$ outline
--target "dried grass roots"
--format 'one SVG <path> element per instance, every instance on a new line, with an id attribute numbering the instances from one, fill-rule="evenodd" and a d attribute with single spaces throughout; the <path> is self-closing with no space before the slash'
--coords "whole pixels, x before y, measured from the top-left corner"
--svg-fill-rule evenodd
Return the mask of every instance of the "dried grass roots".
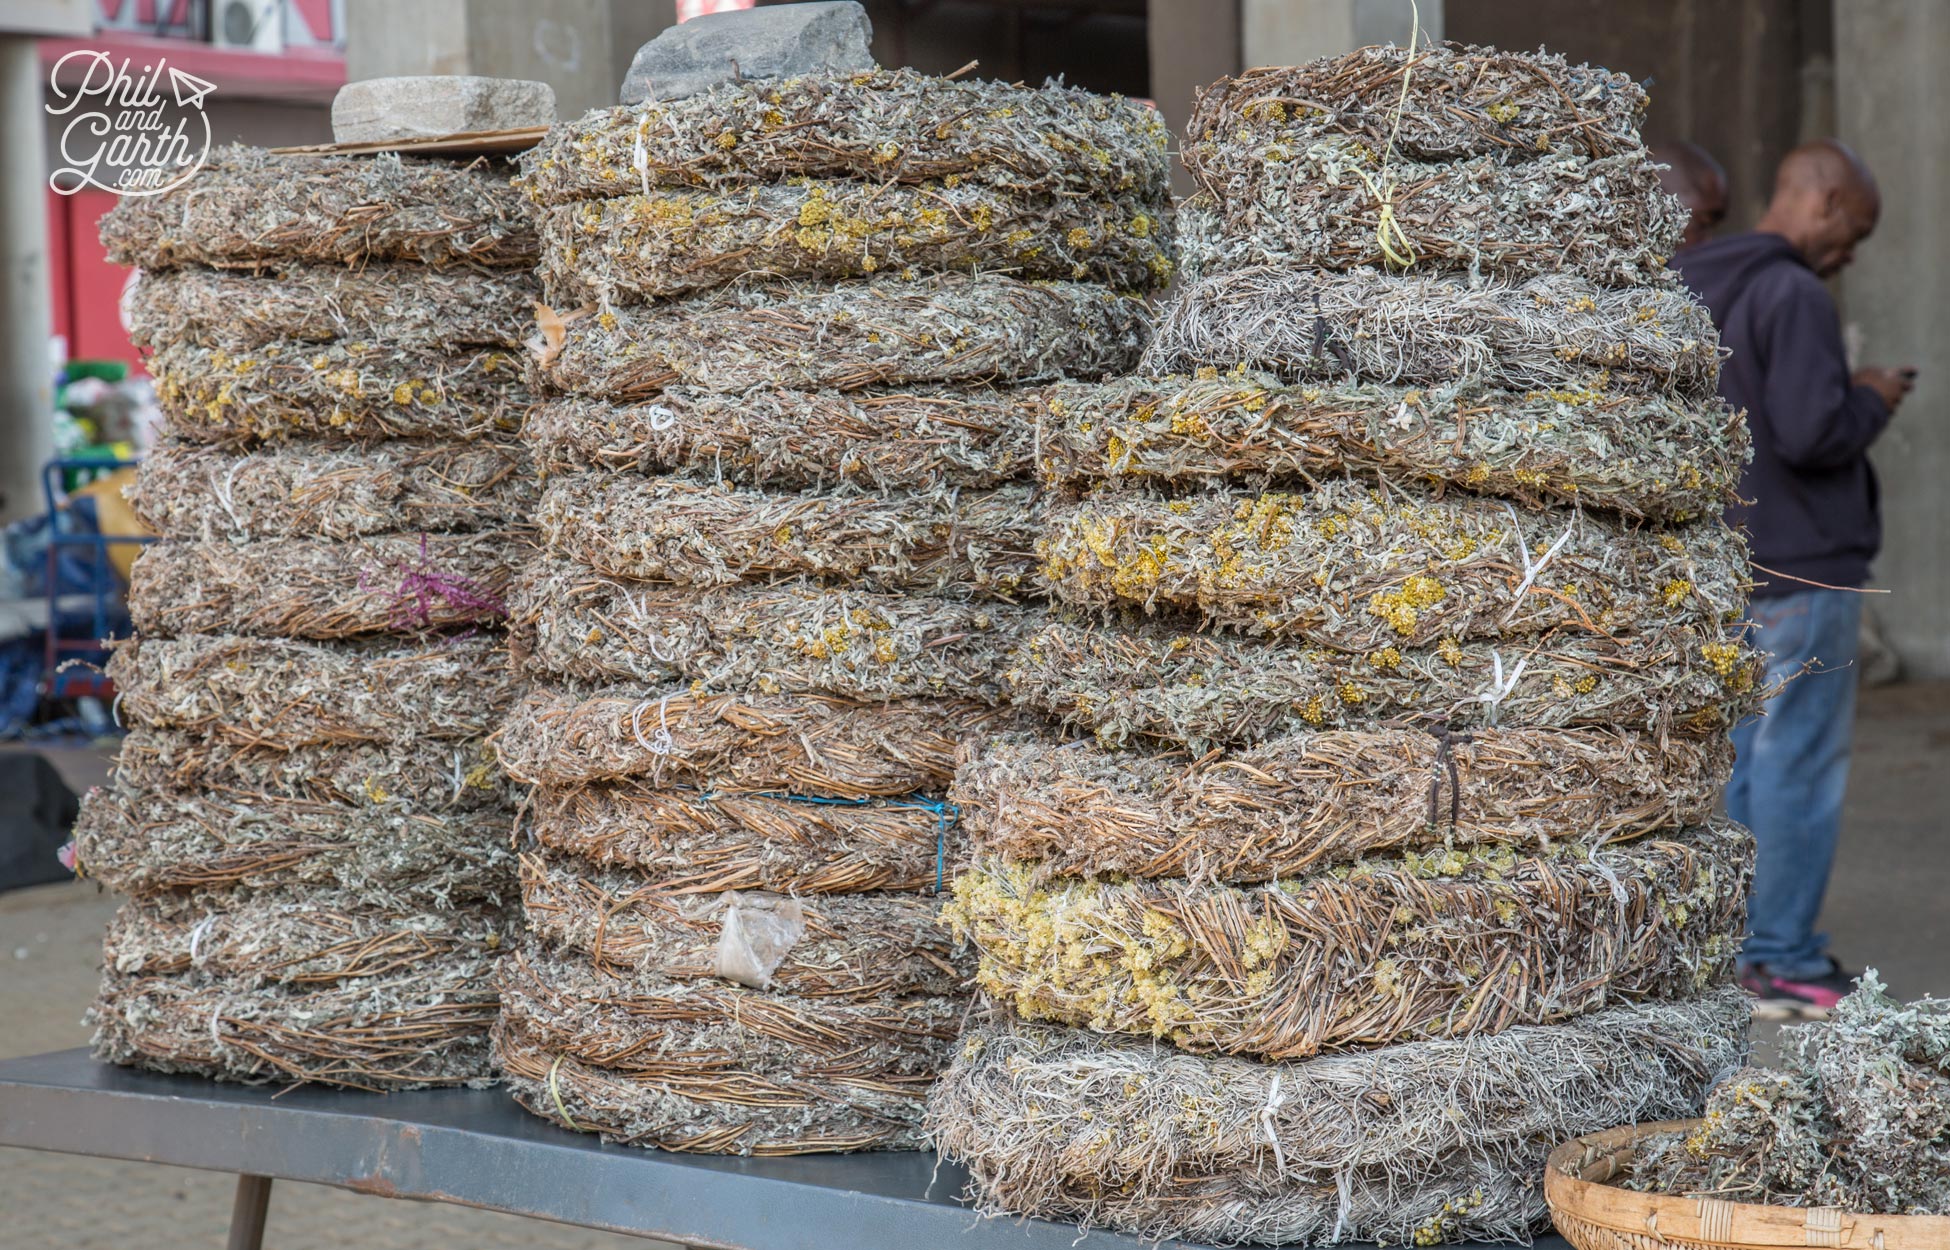
<path id="1" fill-rule="evenodd" d="M 1630 528 L 1601 516 L 1567 512 L 1528 512 L 1467 496 L 1434 499 L 1344 480 L 1295 491 L 1227 492 L 1166 501 L 1139 494 L 1106 492 L 1048 512 L 1037 546 L 1043 576 L 1056 597 L 1076 607 L 1100 609 L 1126 604 L 1197 612 L 1209 624 L 1372 654 L 1389 647 L 1425 646 L 1444 638 L 1521 640 L 1561 629 L 1614 637 L 1679 628 L 1710 629 L 1741 618 L 1750 592 L 1745 545 L 1736 531 L 1717 525 L 1665 530 Z"/>
<path id="2" fill-rule="evenodd" d="M 486 737 L 515 698 L 515 680 L 495 639 L 484 637 L 438 639 L 424 644 L 385 639 L 357 642 L 319 642 L 225 636 L 194 636 L 180 639 L 133 640 L 118 644 L 105 671 L 120 693 L 122 718 L 131 725 L 185 731 L 238 745 L 287 747 L 369 742 L 459 741 Z"/>
<path id="3" fill-rule="evenodd" d="M 1692 1000 L 1624 1004 L 1556 1025 L 1514 1027 L 1500 1034 L 1357 1051 L 1277 1065 L 1202 1056 L 1080 1031 L 1013 1022 L 974 1028 L 930 1097 L 928 1128 L 945 1156 L 970 1169 L 972 1198 L 984 1209 L 1111 1228 L 1150 1240 L 1324 1244 L 1338 1240 L 1430 1245 L 1465 1239 L 1520 1240 L 1549 1223 L 1540 1180 L 1546 1152 L 1565 1139 L 1611 1126 L 1692 1114 L 1715 1076 L 1737 1064 L 1744 1052 L 1748 1004 L 1730 988 Z"/>
<path id="4" fill-rule="evenodd" d="M 843 483 L 883 492 L 995 487 L 1031 474 L 1036 427 L 1032 393 L 975 386 L 924 386 L 904 390 L 802 391 L 765 387 L 730 396 L 676 385 L 662 390 L 653 402 L 621 404 L 573 397 L 540 405 L 529 414 L 522 431 L 539 468 L 546 473 L 676 474 L 774 489 L 831 489 Z"/>
<path id="5" fill-rule="evenodd" d="M 1618 1001 L 1691 996 L 1728 980 L 1739 943 L 1753 844 L 1743 828 L 1727 823 L 1596 849 L 1575 846 L 1521 851 L 1508 846 L 1412 851 L 1259 886 L 1231 887 L 1175 879 L 1039 878 L 1033 866 L 984 861 L 960 876 L 944 918 L 982 952 L 977 984 L 1025 1018 L 1158 1038 L 1191 1051 L 1290 1060 L 1337 1048 L 1499 1032 L 1513 1025 L 1559 1022 Z"/>
<path id="6" fill-rule="evenodd" d="M 1018 647 L 1006 676 L 1010 699 L 1113 745 L 1150 740 L 1203 750 L 1317 729 L 1372 727 L 1391 722 L 1469 729 L 1491 725 L 1548 729 L 1590 726 L 1642 729 L 1656 733 L 1708 734 L 1725 730 L 1759 703 L 1761 664 L 1738 629 L 1674 630 L 1613 640 L 1581 630 L 1515 643 L 1442 641 L 1427 649 L 1387 647 L 1363 655 L 1231 635 L 1190 632 L 1189 623 L 1130 617 L 1103 624 L 1054 616 Z"/>
<path id="7" fill-rule="evenodd" d="M 1603 844 L 1709 821 L 1732 766 L 1731 743 L 1723 736 L 1694 739 L 1594 728 L 1569 730 L 1483 729 L 1470 734 L 1394 729 L 1324 731 L 1279 738 L 1247 750 L 1206 755 L 1106 750 L 1087 742 L 1056 743 L 1043 734 L 993 738 L 965 745 L 951 793 L 971 851 L 1029 864 L 1037 875 L 1113 874 L 1242 884 L 1285 878 L 1374 856 L 1427 847 L 1543 847 L 1558 843 Z"/>
<path id="8" fill-rule="evenodd" d="M 1358 140 L 1379 153 L 1393 140 L 1394 149 L 1411 160 L 1436 161 L 1493 156 L 1511 165 L 1569 155 L 1606 156 L 1636 151 L 1648 97 L 1630 77 L 1544 52 L 1505 53 L 1488 48 L 1450 44 L 1417 48 L 1412 57 L 1393 47 L 1369 47 L 1300 65 L 1251 69 L 1198 90 L 1182 153 L 1187 169 L 1202 188 L 1215 194 L 1263 173 L 1256 155 L 1275 143 L 1297 152 L 1325 139 Z"/>
<path id="9" fill-rule="evenodd" d="M 456 535 L 376 535 L 345 541 L 280 538 L 245 543 L 177 541 L 153 544 L 138 557 L 131 574 L 127 605 L 135 627 L 148 639 L 220 634 L 323 640 L 497 626 L 506 617 L 506 596 L 515 570 L 532 546 L 532 534 L 520 530 Z"/>
<path id="10" fill-rule="evenodd" d="M 800 493 L 768 492 L 679 479 L 589 474 L 560 478 L 549 485 L 535 517 L 547 550 L 611 576 L 716 589 L 743 581 L 808 576 L 862 591 L 911 591 L 1010 598 L 1030 581 L 1040 512 L 1030 487 L 1011 485 L 988 491 L 872 492 L 849 489 Z"/>
<path id="11" fill-rule="evenodd" d="M 363 807 L 302 798 L 146 790 L 123 783 L 87 795 L 75 830 L 78 864 L 83 873 L 122 893 L 144 895 L 162 891 L 297 888 L 338 891 L 370 905 L 397 909 L 459 906 L 485 900 L 516 899 L 515 858 L 507 846 L 508 815 L 497 807 L 444 811 L 420 809 L 409 797 Z"/>
<path id="12" fill-rule="evenodd" d="M 532 269 L 540 251 L 526 203 L 511 183 L 512 171 L 498 162 L 481 161 L 466 165 L 393 156 L 335 157 L 275 154 L 260 148 L 232 145 L 212 151 L 195 177 L 178 189 L 156 196 L 124 197 L 102 221 L 101 239 L 111 262 L 151 271 L 194 265 L 246 269 L 302 263 L 355 266 L 375 261 L 404 261 L 433 266 L 455 264 Z"/>
<path id="13" fill-rule="evenodd" d="M 460 268 L 441 270 L 422 265 L 381 263 L 359 267 L 290 265 L 259 272 L 190 268 L 145 273 L 129 295 L 128 322 L 133 343 L 154 349 L 178 344 L 240 352 L 286 341 L 323 342 L 342 340 L 388 345 L 427 344 L 517 348 L 528 333 L 531 307 L 541 292 L 539 281 L 524 271 Z"/>
<path id="14" fill-rule="evenodd" d="M 980 381 L 1002 383 L 1107 376 L 1129 370 L 1145 347 L 1151 322 L 1144 301 L 1091 283 L 1026 281 L 998 274 L 941 274 L 912 279 L 889 277 L 841 282 L 746 282 L 675 300 L 599 313 L 592 308 L 544 317 L 534 373 L 548 391 L 617 401 L 653 398 L 666 386 L 681 385 L 727 394 L 763 387 L 852 390 L 879 386 Z"/>
<path id="15" fill-rule="evenodd" d="M 539 210 L 544 298 L 558 309 L 594 303 L 605 309 L 694 292 L 753 277 L 837 280 L 870 276 L 882 270 L 911 279 L 924 272 L 1004 272 L 1022 278 L 1097 282 L 1116 290 L 1142 292 L 1167 283 L 1173 267 L 1159 230 L 1160 207 L 1100 196 L 1070 198 L 999 190 L 975 184 L 910 186 L 851 180 L 797 180 L 722 190 L 658 190 Z"/>
<path id="16" fill-rule="evenodd" d="M 522 412 L 532 401 L 518 356 L 503 350 L 350 343 L 311 344 L 283 341 L 242 354 L 180 345 L 162 348 L 149 363 L 169 434 L 185 442 L 211 444 L 305 438 L 356 440 L 424 438 L 462 441 L 509 436 L 519 428 Z"/>
<path id="17" fill-rule="evenodd" d="M 1717 516 L 1730 501 L 1750 453 L 1745 420 L 1719 400 L 1692 402 L 1665 395 L 1618 394 L 1575 398 L 1503 391 L 1466 381 L 1423 387 L 1374 384 L 1286 385 L 1269 374 L 1247 373 L 1208 378 L 1185 375 L 1052 385 L 1039 396 L 1039 473 L 1045 482 L 1079 491 L 1098 481 L 1179 489 L 1237 482 L 1256 486 L 1309 484 L 1334 473 L 1370 479 L 1377 475 L 1514 500 L 1526 507 L 1571 506 L 1615 511 L 1631 518 L 1679 522 Z"/>
<path id="18" fill-rule="evenodd" d="M 599 968 L 686 981 L 720 977 L 725 917 L 744 895 L 679 893 L 635 870 L 595 867 L 570 855 L 529 853 L 522 861 L 522 898 L 531 931 L 565 958 L 573 956 Z M 942 898 L 910 892 L 805 895 L 796 901 L 805 932 L 786 949 L 763 990 L 827 1001 L 884 999 L 918 994 L 950 996 L 965 990 L 974 962 L 937 921 Z"/>
<path id="19" fill-rule="evenodd" d="M 543 846 L 569 853 L 588 863 L 640 872 L 664 893 L 678 894 L 749 890 L 804 894 L 931 890 L 966 858 L 956 812 L 921 797 L 827 801 L 775 791 L 750 793 L 629 783 L 597 785 L 539 787 L 530 795 L 528 827 Z"/>
<path id="20" fill-rule="evenodd" d="M 586 682 L 695 680 L 711 690 L 833 695 L 868 700 L 931 698 L 1003 701 L 1001 673 L 1022 638 L 1042 621 L 1040 609 L 1022 605 L 831 588 L 786 582 L 775 585 L 745 584 L 712 591 L 610 578 L 580 566 L 544 557 L 521 573 L 510 602 L 512 643 L 516 656 L 531 674 Z"/>
<path id="21" fill-rule="evenodd" d="M 838 1004 L 710 981 L 673 981 L 642 975 L 620 976 L 530 949 L 503 963 L 503 1012 L 496 1026 L 496 1061 L 518 1101 L 539 1116 L 619 1142 L 709 1153 L 770 1155 L 865 1149 L 920 1149 L 924 1143 L 919 1127 L 928 1085 L 950 1059 L 964 1006 L 958 998 L 919 997 Z"/>
<path id="22" fill-rule="evenodd" d="M 523 188 L 539 204 L 607 197 L 639 187 L 728 186 L 796 177 L 851 177 L 908 184 L 952 179 L 1024 191 L 1117 193 L 1160 203 L 1168 193 L 1168 131 L 1157 113 L 1137 103 L 1054 84 L 1037 88 L 894 69 L 728 82 L 685 99 L 594 110 L 554 129 L 523 158 Z"/>
<path id="23" fill-rule="evenodd" d="M 1598 286 L 1570 274 L 1553 274 L 1517 282 L 1494 278 L 1475 285 L 1450 275 L 1390 275 L 1369 268 L 1337 273 L 1254 266 L 1195 281 L 1165 309 L 1139 371 L 1155 376 L 1241 368 L 1266 372 L 1288 383 L 1355 381 L 1414 386 L 1469 382 L 1576 404 L 1600 402 L 1614 393 L 1667 394 L 1702 404 L 1713 400 L 1721 350 L 1708 311 L 1682 289 Z"/>
<path id="24" fill-rule="evenodd" d="M 737 792 L 774 790 L 847 799 L 942 792 L 954 775 L 957 743 L 963 735 L 989 733 L 1021 723 L 1013 713 L 970 700 L 857 701 L 821 695 L 705 694 L 686 687 L 610 687 L 585 693 L 536 687 L 511 709 L 495 739 L 500 762 L 516 780 L 538 787 L 630 779 L 650 788 L 679 785 Z"/>
<path id="25" fill-rule="evenodd" d="M 351 447 L 302 440 L 244 453 L 180 443 L 164 443 L 145 456 L 128 499 L 139 517 L 156 532 L 172 538 L 208 541 L 308 538 L 343 540 L 384 533 L 476 532 L 510 528 L 527 523 L 542 490 L 522 444 L 483 442 L 387 442 Z"/>
<path id="26" fill-rule="evenodd" d="M 378 1090 L 461 1084 L 486 1085 L 493 1080 L 487 1036 L 497 1013 L 497 996 L 487 976 L 471 961 L 431 964 L 400 975 L 325 987 L 270 986 L 255 988 L 191 977 L 105 975 L 101 992 L 89 1015 L 96 1057 L 108 1062 L 243 1082 L 315 1082 Z"/>

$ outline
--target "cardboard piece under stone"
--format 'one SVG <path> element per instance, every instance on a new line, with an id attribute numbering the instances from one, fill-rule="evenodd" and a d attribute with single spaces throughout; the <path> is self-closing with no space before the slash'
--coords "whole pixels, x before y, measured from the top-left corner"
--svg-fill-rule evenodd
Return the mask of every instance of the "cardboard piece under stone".
<path id="1" fill-rule="evenodd" d="M 545 82 L 476 76 L 447 75 L 378 78 L 348 83 L 337 92 L 332 105 L 333 136 L 337 143 L 375 143 L 440 138 L 452 135 L 549 126 L 557 120 L 554 90 Z"/>
<path id="2" fill-rule="evenodd" d="M 627 105 L 649 100 L 675 100 L 695 95 L 716 84 L 737 79 L 780 78 L 825 71 L 844 72 L 875 69 L 876 63 L 870 50 L 871 24 L 863 6 L 850 0 L 836 2 L 796 3 L 702 16 L 668 28 L 638 50 L 621 89 L 620 102 Z"/>

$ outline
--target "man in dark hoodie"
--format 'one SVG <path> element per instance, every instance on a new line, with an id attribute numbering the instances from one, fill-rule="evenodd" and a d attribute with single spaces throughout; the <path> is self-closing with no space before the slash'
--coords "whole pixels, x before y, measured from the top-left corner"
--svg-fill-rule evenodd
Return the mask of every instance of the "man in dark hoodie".
<path id="1" fill-rule="evenodd" d="M 1768 682 L 1787 682 L 1762 715 L 1735 730 L 1737 764 L 1726 794 L 1729 814 L 1753 830 L 1759 849 L 1740 975 L 1763 1016 L 1818 1017 L 1834 1005 L 1852 978 L 1827 951 L 1827 937 L 1814 931 L 1834 856 L 1850 754 L 1862 585 L 1882 541 L 1877 482 L 1866 453 L 1913 384 L 1914 369 L 1848 369 L 1838 314 L 1822 281 L 1840 271 L 1876 224 L 1881 203 L 1873 177 L 1855 154 L 1837 141 L 1797 147 L 1780 164 L 1772 200 L 1755 231 L 1688 247 L 1672 264 L 1710 309 L 1728 354 L 1719 392 L 1747 414 L 1755 450 L 1728 520 L 1747 529 L 1757 578 L 1750 608 L 1758 648 L 1771 653 Z"/>

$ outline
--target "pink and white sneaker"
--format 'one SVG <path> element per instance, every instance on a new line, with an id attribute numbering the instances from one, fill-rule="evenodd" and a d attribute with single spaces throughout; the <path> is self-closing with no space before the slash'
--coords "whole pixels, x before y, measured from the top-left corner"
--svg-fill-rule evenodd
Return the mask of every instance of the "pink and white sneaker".
<path id="1" fill-rule="evenodd" d="M 1830 956 L 1828 972 L 1812 977 L 1790 978 L 1777 976 L 1764 966 L 1751 964 L 1739 972 L 1739 983 L 1754 997 L 1753 1016 L 1761 1020 L 1824 1020 L 1840 999 L 1852 991 L 1859 973 L 1846 971 Z"/>

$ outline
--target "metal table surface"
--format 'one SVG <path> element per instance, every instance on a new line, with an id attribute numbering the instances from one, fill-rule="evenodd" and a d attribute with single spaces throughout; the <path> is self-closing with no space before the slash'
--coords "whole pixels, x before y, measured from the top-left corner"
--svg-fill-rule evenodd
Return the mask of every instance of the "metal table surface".
<path id="1" fill-rule="evenodd" d="M 982 1219 L 958 1202 L 965 1174 L 928 1153 L 896 1152 L 755 1159 L 681 1154 L 608 1145 L 591 1135 L 572 1132 L 524 1112 L 503 1090 L 444 1089 L 379 1095 L 310 1087 L 241 1086 L 100 1065 L 78 1049 L 0 1062 L 0 1145 L 230 1172 L 241 1176 L 231 1245 L 250 1248 L 260 1236 L 271 1179 L 315 1182 L 388 1197 L 455 1203 L 702 1247 L 742 1250 L 932 1250 L 949 1245 L 977 1250 L 1174 1250 L 1188 1243 L 1154 1243 L 1100 1230 L 1081 1235 L 1074 1226 L 1011 1217 Z M 1538 1241 L 1539 1250 L 1569 1250 L 1560 1238 Z"/>

